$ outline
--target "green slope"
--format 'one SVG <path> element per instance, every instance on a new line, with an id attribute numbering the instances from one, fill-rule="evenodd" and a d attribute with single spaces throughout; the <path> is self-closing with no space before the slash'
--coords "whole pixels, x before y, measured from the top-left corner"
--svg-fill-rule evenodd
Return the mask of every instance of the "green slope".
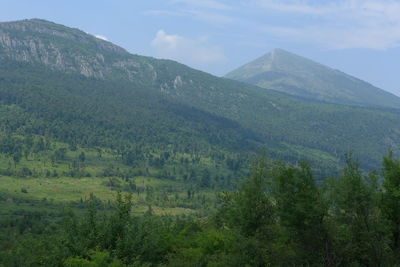
<path id="1" fill-rule="evenodd" d="M 400 133 L 398 124 L 400 112 L 395 109 L 373 108 L 358 107 L 324 103 L 292 97 L 272 90 L 267 90 L 226 79 L 222 79 L 190 69 L 185 66 L 164 60 L 165 72 L 169 76 L 164 78 L 170 81 L 170 89 L 163 92 L 169 97 L 228 118 L 237 121 L 242 125 L 260 134 L 268 145 L 282 144 L 293 149 L 285 151 L 284 147 L 278 147 L 287 154 L 298 156 L 293 147 L 302 147 L 300 151 L 305 151 L 309 148 L 328 153 L 335 157 L 340 156 L 353 149 L 356 155 L 362 156 L 364 166 L 378 166 L 380 159 L 377 155 L 384 155 L 389 148 L 396 150 L 399 148 L 397 137 Z M 181 87 L 176 88 L 172 87 L 173 81 L 179 76 L 182 83 Z M 312 156 L 305 152 L 299 154 Z"/>
<path id="2" fill-rule="evenodd" d="M 399 111 L 380 108 L 371 109 L 313 102 L 223 78 L 219 78 L 172 61 L 133 55 L 114 45 L 77 30 L 42 20 L 26 20 L 0 24 L 0 97 L 2 105 L 15 106 L 23 115 L 23 121 L 10 129 L 25 134 L 46 135 L 59 141 L 90 146 L 101 146 L 115 148 L 137 144 L 144 147 L 164 149 L 172 147 L 180 151 L 187 149 L 204 153 L 211 151 L 254 152 L 266 147 L 272 156 L 291 161 L 307 158 L 317 165 L 336 166 L 344 153 L 349 150 L 362 157 L 362 163 L 365 168 L 377 167 L 381 157 L 390 148 L 399 149 L 400 125 Z M 2 118 L 12 126 L 14 119 Z"/>
<path id="3" fill-rule="evenodd" d="M 224 77 L 271 89 L 306 98 L 334 103 L 364 106 L 381 106 L 395 108 L 400 108 L 400 98 L 363 81 L 339 71 L 325 66 L 281 49 L 276 49 L 271 52 L 228 73 Z"/>

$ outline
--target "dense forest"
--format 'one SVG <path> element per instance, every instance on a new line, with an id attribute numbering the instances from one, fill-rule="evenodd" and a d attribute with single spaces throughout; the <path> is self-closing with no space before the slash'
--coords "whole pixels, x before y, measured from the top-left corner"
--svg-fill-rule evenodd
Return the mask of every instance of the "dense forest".
<path id="1" fill-rule="evenodd" d="M 0 267 L 43 266 L 400 266 L 400 163 L 396 156 L 400 149 L 400 110 L 383 106 L 356 106 L 328 103 L 294 96 L 211 75 L 172 61 L 134 55 L 117 46 L 76 29 L 41 20 L 34 19 L 0 24 Z"/>
<path id="2" fill-rule="evenodd" d="M 11 113 L 18 112 L 20 121 L 13 127 L 20 132 L 47 136 L 66 143 L 73 142 L 88 146 L 117 147 L 134 144 L 151 144 L 165 150 L 165 146 L 194 147 L 198 149 L 229 150 L 235 153 L 256 152 L 266 148 L 273 158 L 294 163 L 300 158 L 306 158 L 317 169 L 335 171 L 344 163 L 343 154 L 352 149 L 357 156 L 363 169 L 378 168 L 382 157 L 388 149 L 399 152 L 399 110 L 382 106 L 364 107 L 333 104 L 295 97 L 282 93 L 211 75 L 191 68 L 177 62 L 130 54 L 122 48 L 81 31 L 47 21 L 34 19 L 0 24 L 0 104 Z"/>
<path id="3" fill-rule="evenodd" d="M 301 163 L 295 166 L 262 158 L 255 161 L 251 175 L 240 183 L 235 190 L 218 194 L 217 209 L 206 216 L 186 215 L 175 216 L 167 215 L 155 215 L 151 205 L 143 215 L 132 214 L 132 194 L 119 192 L 114 202 L 105 203 L 93 195 L 83 203 L 79 214 L 67 208 L 51 218 L 42 212 L 33 212 L 13 218 L 3 218 L 1 222 L 1 242 L 0 263 L 4 266 L 398 266 L 400 257 L 400 162 L 390 153 L 383 160 L 382 171 L 365 174 L 360 170 L 359 165 L 350 155 L 346 155 L 346 164 L 340 176 L 329 179 L 321 186 L 317 185 L 308 163 Z"/>

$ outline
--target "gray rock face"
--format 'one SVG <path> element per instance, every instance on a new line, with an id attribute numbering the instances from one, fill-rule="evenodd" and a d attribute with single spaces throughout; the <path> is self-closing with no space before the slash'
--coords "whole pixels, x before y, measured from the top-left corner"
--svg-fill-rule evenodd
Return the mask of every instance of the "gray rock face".
<path id="1" fill-rule="evenodd" d="M 42 63 L 55 70 L 78 73 L 87 77 L 91 77 L 99 79 L 112 78 L 123 78 L 133 81 L 139 76 L 143 79 L 143 74 L 150 77 L 157 77 L 152 71 L 153 67 L 147 63 L 143 63 L 139 56 L 132 55 L 123 49 L 109 42 L 96 38 L 77 29 L 73 29 L 43 20 L 33 19 L 13 22 L 0 23 L 0 60 L 9 58 L 14 60 L 33 63 Z M 145 74 L 143 70 L 147 70 Z"/>

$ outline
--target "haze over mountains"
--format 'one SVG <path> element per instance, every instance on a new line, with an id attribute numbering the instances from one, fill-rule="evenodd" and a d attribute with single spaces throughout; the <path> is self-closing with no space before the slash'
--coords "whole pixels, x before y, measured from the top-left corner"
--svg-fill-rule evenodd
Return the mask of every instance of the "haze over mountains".
<path id="1" fill-rule="evenodd" d="M 256 152 L 266 148 L 273 157 L 294 161 L 304 158 L 325 166 L 337 166 L 344 153 L 352 149 L 356 155 L 362 155 L 362 163 L 365 168 L 377 167 L 381 158 L 389 149 L 398 150 L 400 146 L 400 111 L 392 109 L 357 107 L 322 103 L 290 96 L 286 93 L 303 97 L 337 103 L 374 106 L 399 107 L 399 99 L 359 80 L 280 50 L 255 61 L 248 66 L 231 73 L 228 77 L 254 83 L 267 89 L 223 78 L 216 77 L 173 61 L 133 55 L 119 47 L 78 30 L 42 20 L 34 19 L 14 22 L 0 23 L 0 94 L 1 122 L 7 123 L 8 131 L 22 135 L 30 133 L 47 136 L 67 143 L 74 142 L 88 146 L 118 147 L 120 143 L 139 144 L 149 147 L 196 147 L 200 150 L 210 151 Z"/>
<path id="2" fill-rule="evenodd" d="M 400 108 L 400 98 L 368 83 L 339 71 L 286 51 L 281 49 L 276 49 L 254 60 L 225 75 L 226 78 L 233 79 L 266 88 L 305 98 L 340 104 L 367 106 L 382 106 L 396 108 Z"/>

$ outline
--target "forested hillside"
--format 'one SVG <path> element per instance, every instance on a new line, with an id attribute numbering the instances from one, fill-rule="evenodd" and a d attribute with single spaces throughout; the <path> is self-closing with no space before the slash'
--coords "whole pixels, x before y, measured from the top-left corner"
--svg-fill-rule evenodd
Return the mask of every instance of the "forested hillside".
<path id="1" fill-rule="evenodd" d="M 390 148 L 397 152 L 400 130 L 399 111 L 376 108 L 372 109 L 333 105 L 308 101 L 217 77 L 191 69 L 176 62 L 131 55 L 121 48 L 77 30 L 42 20 L 28 20 L 0 24 L 0 55 L 2 59 L 1 100 L 4 104 L 14 105 L 39 122 L 34 124 L 43 128 L 35 134 L 43 135 L 45 131 L 49 137 L 68 143 L 74 142 L 82 144 L 115 147 L 116 141 L 139 145 L 148 144 L 162 146 L 173 144 L 179 147 L 196 144 L 203 149 L 210 145 L 234 151 L 245 150 L 251 152 L 259 151 L 260 145 L 275 157 L 294 162 L 302 157 L 314 162 L 313 166 L 323 165 L 337 168 L 340 159 L 345 152 L 353 150 L 356 155 L 360 155 L 362 166 L 366 168 L 377 167 L 381 156 Z"/>
<path id="2" fill-rule="evenodd" d="M 399 163 L 391 153 L 384 160 L 384 172 L 380 172 L 382 158 L 390 149 L 396 154 L 400 148 L 400 110 L 381 107 L 358 107 L 318 102 L 210 75 L 173 61 L 133 55 L 119 47 L 78 30 L 42 20 L 35 19 L 0 24 L 0 266 L 247 266 L 311 266 L 381 266 L 398 262 L 399 237 L 397 212 Z M 349 156 L 344 155 L 351 150 L 361 166 Z M 263 153 L 271 159 L 256 161 Z"/>

